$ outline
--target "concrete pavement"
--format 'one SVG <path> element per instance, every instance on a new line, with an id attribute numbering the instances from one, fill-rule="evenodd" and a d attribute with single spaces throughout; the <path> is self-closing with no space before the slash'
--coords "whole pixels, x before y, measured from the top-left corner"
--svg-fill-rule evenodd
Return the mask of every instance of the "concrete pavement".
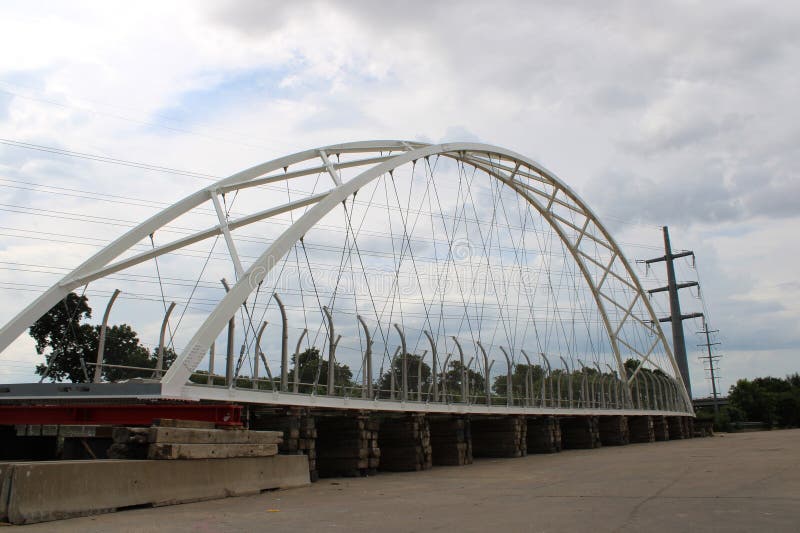
<path id="1" fill-rule="evenodd" d="M 533 455 L 518 459 L 483 459 L 464 467 L 439 467 L 423 472 L 388 474 L 356 479 L 325 479 L 307 488 L 263 493 L 259 495 L 124 512 L 25 526 L 24 531 L 181 531 L 192 532 L 217 531 L 454 531 L 464 532 L 507 531 L 727 531 L 800 531 L 800 429 L 769 432 L 718 435 L 712 438 L 567 451 L 552 455 Z"/>

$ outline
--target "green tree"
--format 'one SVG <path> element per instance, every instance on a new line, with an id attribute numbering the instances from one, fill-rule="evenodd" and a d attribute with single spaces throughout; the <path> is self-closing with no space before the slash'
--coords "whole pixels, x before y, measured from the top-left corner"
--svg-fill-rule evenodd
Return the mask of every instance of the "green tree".
<path id="1" fill-rule="evenodd" d="M 66 298 L 41 317 L 29 330 L 36 343 L 37 353 L 45 355 L 46 363 L 37 365 L 36 373 L 54 382 L 66 379 L 75 383 L 91 381 L 94 375 L 94 366 L 89 363 L 96 363 L 101 327 L 81 323 L 82 319 L 92 318 L 87 297 L 69 293 Z M 108 326 L 105 340 L 103 364 L 155 369 L 158 353 L 157 349 L 151 352 L 141 344 L 135 331 L 127 324 Z M 153 370 L 140 370 L 103 366 L 102 377 L 108 381 L 117 381 L 139 377 L 144 379 L 153 377 Z M 176 354 L 171 348 L 165 348 L 164 371 L 175 360 Z"/>
<path id="2" fill-rule="evenodd" d="M 30 327 L 29 333 L 36 342 L 36 352 L 40 355 L 45 355 L 45 363 L 36 366 L 36 373 L 53 381 L 62 381 L 66 379 L 75 383 L 90 381 L 90 373 L 85 363 L 91 356 L 93 345 L 96 349 L 94 328 L 90 325 L 80 323 L 82 319 L 91 318 L 92 311 L 88 304 L 88 299 L 71 292 L 60 302 L 54 306 Z"/>
<path id="3" fill-rule="evenodd" d="M 800 425 L 800 375 L 795 373 L 784 379 L 769 377 L 762 377 L 751 380 L 744 379 L 738 380 L 736 384 L 730 388 L 728 397 L 732 406 L 742 411 L 748 421 L 759 421 L 769 425 L 792 426 Z"/>
<path id="4" fill-rule="evenodd" d="M 462 401 L 461 392 L 462 377 L 464 374 L 464 368 L 460 361 L 450 361 L 446 371 L 444 381 L 440 381 L 440 390 L 446 389 L 448 396 L 455 401 Z M 484 378 L 479 372 L 469 369 L 466 374 L 469 387 L 469 393 L 472 398 L 483 396 L 485 395 L 485 385 Z"/>
<path id="5" fill-rule="evenodd" d="M 298 370 L 300 383 L 299 392 L 310 393 L 314 390 L 320 393 L 324 393 L 327 387 L 328 373 L 328 361 L 323 359 L 318 348 L 312 346 L 297 356 L 292 356 L 290 376 L 294 377 L 294 369 L 300 359 Z M 348 365 L 334 362 L 334 384 L 336 388 L 336 394 L 341 394 L 343 389 L 353 387 L 353 375 Z M 316 381 L 316 390 L 313 385 Z"/>
<path id="6" fill-rule="evenodd" d="M 732 405 L 742 410 L 747 420 L 752 421 L 759 421 L 771 425 L 775 422 L 775 398 L 756 380 L 752 381 L 745 379 L 740 379 L 731 388 L 728 395 L 729 401 Z"/>
<path id="7" fill-rule="evenodd" d="M 529 369 L 531 373 L 530 377 L 533 388 L 530 395 L 534 396 L 539 390 L 535 386 L 541 387 L 541 381 L 544 376 L 544 369 L 539 365 L 518 364 L 514 368 L 512 375 L 512 390 L 515 396 L 520 398 L 524 397 L 526 377 Z M 505 397 L 507 393 L 507 374 L 503 374 L 495 377 L 492 387 L 495 394 L 499 396 Z"/>
<path id="8" fill-rule="evenodd" d="M 416 393 L 420 391 L 420 386 L 423 394 L 428 393 L 431 382 L 431 369 L 429 365 L 423 361 L 420 356 L 413 354 L 407 354 L 408 382 L 409 399 L 416 399 Z M 394 360 L 393 367 L 395 374 L 395 391 L 399 393 L 402 389 L 402 356 L 398 355 Z M 380 376 L 378 384 L 379 389 L 383 391 L 387 391 L 391 389 L 391 370 L 388 370 Z M 418 372 L 421 372 L 422 381 L 418 384 Z"/>

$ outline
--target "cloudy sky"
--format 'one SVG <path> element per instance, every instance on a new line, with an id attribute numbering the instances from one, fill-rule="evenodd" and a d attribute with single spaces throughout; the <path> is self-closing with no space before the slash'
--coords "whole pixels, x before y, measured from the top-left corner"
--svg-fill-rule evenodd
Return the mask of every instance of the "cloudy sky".
<path id="1" fill-rule="evenodd" d="M 350 140 L 390 138 L 430 141 L 476 140 L 509 148 L 538 160 L 572 186 L 605 221 L 633 261 L 659 255 L 661 225 L 669 225 L 674 248 L 695 250 L 697 270 L 686 260 L 677 265 L 680 281 L 701 280 L 703 301 L 684 293 L 686 311 L 706 310 L 711 327 L 719 330 L 723 390 L 738 378 L 800 371 L 800 281 L 798 277 L 800 213 L 800 121 L 796 100 L 800 90 L 800 8 L 790 3 L 724 2 L 366 2 L 177 1 L 173 2 L 4 2 L 0 10 L 0 146 L 0 322 L 8 320 L 44 286 L 125 228 L 91 221 L 140 221 L 152 205 L 162 206 L 208 183 L 194 175 L 225 176 L 257 163 L 306 148 Z M 22 339 L 0 357 L 0 374 L 5 380 L 28 381 L 33 356 L 30 342 Z M 709 392 L 697 352 L 699 322 L 686 322 L 695 396 Z M 175 174 L 75 157 L 74 152 L 187 171 Z M 649 287 L 664 279 L 663 265 L 639 273 Z M 653 301 L 663 312 L 666 301 Z"/>

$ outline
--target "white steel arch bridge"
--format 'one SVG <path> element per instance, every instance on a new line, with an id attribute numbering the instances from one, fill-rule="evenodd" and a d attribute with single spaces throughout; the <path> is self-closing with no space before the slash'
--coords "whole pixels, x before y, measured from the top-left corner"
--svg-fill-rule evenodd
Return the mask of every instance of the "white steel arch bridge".
<path id="1" fill-rule="evenodd" d="M 167 367 L 161 362 L 148 376 L 116 383 L 103 381 L 105 367 L 102 334 L 92 383 L 69 386 L 43 383 L 2 386 L 0 399 L 39 398 L 151 398 L 205 400 L 394 411 L 537 414 L 692 414 L 691 404 L 673 355 L 634 270 L 602 222 L 568 185 L 533 160 L 503 148 L 477 143 L 427 144 L 407 141 L 365 141 L 326 146 L 282 157 L 224 178 L 174 203 L 111 242 L 39 296 L 0 330 L 0 353 L 38 319 L 74 291 L 97 296 L 112 295 L 104 317 L 124 316 L 159 342 L 159 355 L 174 350 L 178 357 Z"/>

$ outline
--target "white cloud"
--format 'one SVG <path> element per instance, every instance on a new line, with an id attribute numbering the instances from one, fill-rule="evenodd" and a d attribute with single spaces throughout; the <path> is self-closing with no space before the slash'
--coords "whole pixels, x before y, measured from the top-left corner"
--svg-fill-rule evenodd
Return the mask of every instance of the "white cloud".
<path id="1" fill-rule="evenodd" d="M 0 137 L 221 175 L 297 150 L 338 141 L 372 138 L 477 139 L 513 149 L 541 161 L 579 191 L 601 215 L 608 215 L 619 241 L 659 245 L 660 237 L 652 225 L 671 225 L 675 245 L 696 250 L 714 324 L 729 343 L 730 368 L 744 375 L 785 371 L 798 338 L 785 330 L 799 318 L 792 266 L 800 257 L 795 241 L 800 190 L 796 96 L 800 92 L 798 10 L 790 3 L 769 6 L 735 2 L 724 7 L 677 2 L 666 4 L 503 3 L 407 2 L 399 9 L 375 2 L 171 2 L 150 9 L 126 3 L 4 4 L 0 21 L 0 48 L 11 52 L 0 57 Z M 164 202 L 174 201 L 206 182 L 0 146 L 1 177 Z M 103 241 L 119 234 L 121 227 L 42 217 L 42 209 L 137 221 L 154 210 L 6 188 L 0 202 L 39 210 L 40 215 L 0 212 L 2 226 L 63 234 L 86 234 Z M 1 260 L 68 267 L 77 264 L 92 248 L 73 244 L 53 254 L 53 243 L 2 236 L 0 242 Z M 760 345 L 772 350 L 765 365 L 745 363 L 744 352 Z M 0 321 L 8 319 L 19 306 L 17 301 L 1 304 Z M 645 226 L 618 223 L 617 219 L 640 222 Z"/>

